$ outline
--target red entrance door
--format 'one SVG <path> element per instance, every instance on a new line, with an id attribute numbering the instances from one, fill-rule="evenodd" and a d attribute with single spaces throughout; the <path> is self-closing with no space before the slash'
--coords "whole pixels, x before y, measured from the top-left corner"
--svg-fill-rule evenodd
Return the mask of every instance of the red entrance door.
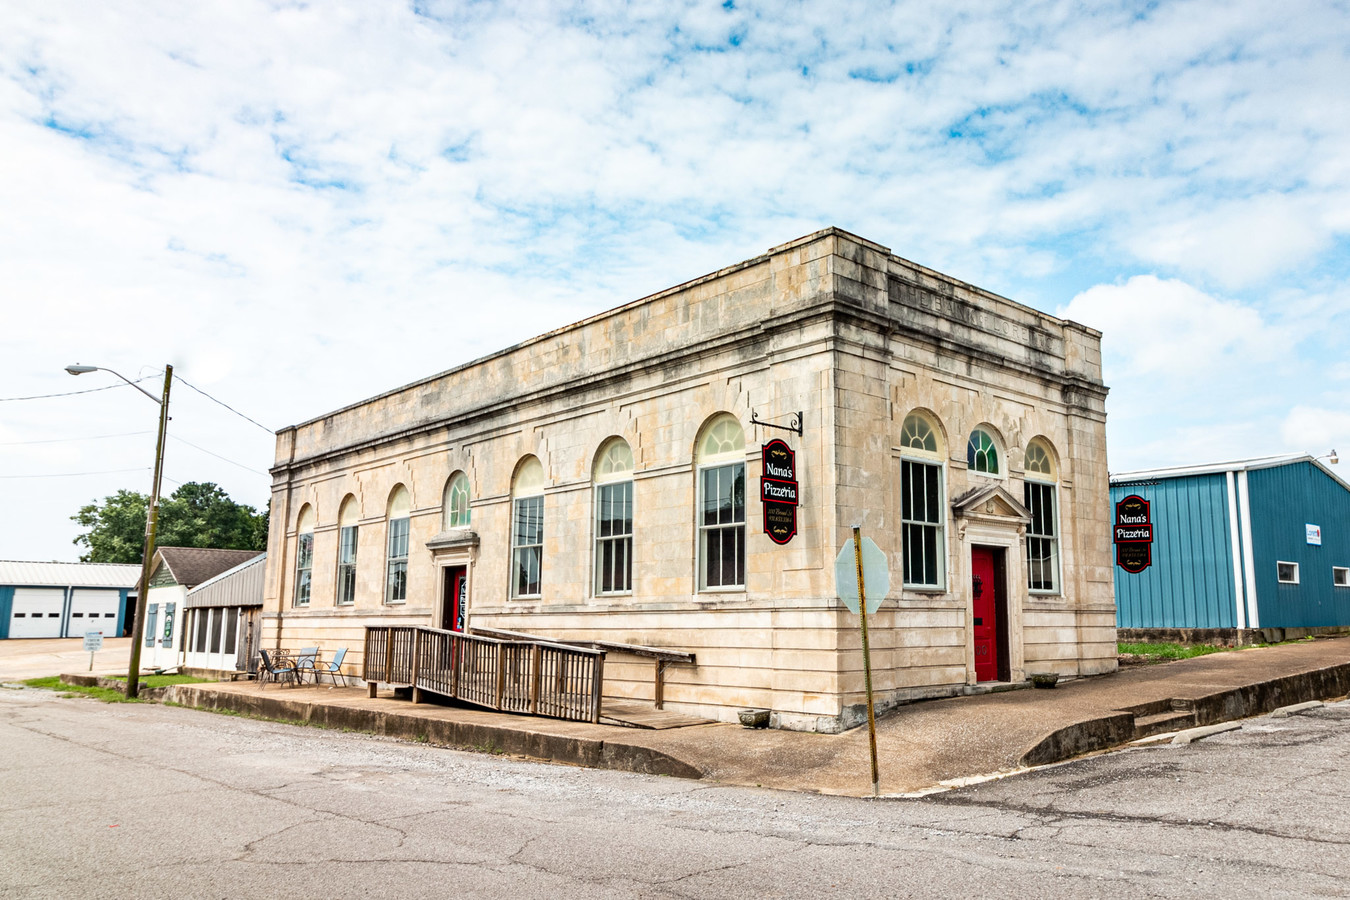
<path id="1" fill-rule="evenodd" d="M 467 588 L 466 567 L 455 567 L 447 570 L 445 574 L 442 623 L 441 627 L 448 630 L 463 631 L 465 626 L 465 613 Z"/>
<path id="2" fill-rule="evenodd" d="M 977 681 L 997 681 L 999 671 L 997 618 L 998 614 L 997 595 L 999 591 L 997 582 L 994 549 L 974 546 L 972 553 L 973 626 L 975 669 Z"/>

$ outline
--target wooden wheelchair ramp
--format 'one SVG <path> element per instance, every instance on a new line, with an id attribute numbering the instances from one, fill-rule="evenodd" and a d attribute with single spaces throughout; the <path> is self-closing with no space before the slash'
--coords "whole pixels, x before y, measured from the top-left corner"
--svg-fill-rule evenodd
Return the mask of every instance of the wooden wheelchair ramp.
<path id="1" fill-rule="evenodd" d="M 589 722 L 600 722 L 605 651 L 540 641 L 506 640 L 419 626 L 367 626 L 362 676 L 372 697 L 378 683 L 412 688 L 413 703 L 419 702 L 424 691 L 494 710 Z"/>
<path id="2" fill-rule="evenodd" d="M 662 709 L 657 709 L 649 702 L 611 698 L 603 698 L 600 723 L 646 729 L 661 730 L 708 724 L 712 721 Z"/>

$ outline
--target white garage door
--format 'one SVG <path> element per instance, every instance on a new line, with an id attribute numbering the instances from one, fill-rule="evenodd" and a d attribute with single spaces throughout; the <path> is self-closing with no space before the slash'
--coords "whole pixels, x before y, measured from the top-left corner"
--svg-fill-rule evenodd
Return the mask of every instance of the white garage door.
<path id="1" fill-rule="evenodd" d="M 13 598 L 9 637 L 14 638 L 56 638 L 62 636 L 62 616 L 65 594 L 65 590 L 60 588 L 16 588 Z"/>
<path id="2" fill-rule="evenodd" d="M 83 637 L 87 631 L 100 631 L 105 638 L 117 637 L 116 632 L 120 592 L 116 591 L 87 589 L 75 589 L 72 596 L 71 607 L 71 614 L 68 626 L 67 637 Z"/>

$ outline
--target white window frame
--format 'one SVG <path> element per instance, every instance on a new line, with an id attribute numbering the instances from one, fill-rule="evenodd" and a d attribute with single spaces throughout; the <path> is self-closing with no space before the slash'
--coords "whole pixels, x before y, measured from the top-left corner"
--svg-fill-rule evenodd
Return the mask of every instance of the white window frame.
<path id="1" fill-rule="evenodd" d="M 512 503 L 511 558 L 511 595 L 513 599 L 536 599 L 542 596 L 542 572 L 544 533 L 544 495 L 540 493 L 514 498 Z M 527 524 L 522 517 L 528 512 L 526 506 L 533 507 L 537 504 L 537 534 L 522 535 L 522 527 Z M 535 569 L 533 586 L 535 590 L 529 591 L 529 568 L 532 561 Z M 522 573 L 525 577 L 525 582 L 520 581 Z M 529 538 L 528 542 L 521 538 Z"/>
<path id="2" fill-rule="evenodd" d="M 313 531 L 297 534 L 297 545 L 295 591 L 293 601 L 293 605 L 297 607 L 309 607 L 312 593 L 313 547 L 314 536 Z"/>
<path id="3" fill-rule="evenodd" d="M 901 577 L 904 590 L 927 592 L 945 592 L 947 588 L 947 575 L 948 569 L 946 532 L 947 510 L 946 487 L 947 474 L 945 464 L 938 458 L 902 452 L 900 459 L 901 499 L 900 506 L 901 538 Z M 906 464 L 930 467 L 937 471 L 937 522 L 905 518 L 904 513 L 907 487 L 905 478 Z M 931 583 L 909 581 L 905 576 L 904 563 L 910 548 L 906 537 L 909 526 L 931 533 L 937 549 L 935 563 L 937 569 L 935 581 Z"/>
<path id="4" fill-rule="evenodd" d="M 342 606 L 354 605 L 356 572 L 359 543 L 359 525 L 343 525 L 339 527 L 338 540 L 337 577 L 335 596 L 335 605 Z M 345 554 L 350 545 L 350 558 L 346 558 Z"/>
<path id="5" fill-rule="evenodd" d="M 1277 560 L 1277 583 L 1282 584 L 1300 584 L 1299 573 L 1299 564 L 1295 562 Z M 1292 575 L 1292 580 L 1285 579 L 1281 577 L 1281 566 L 1291 566 L 1293 570 Z"/>
<path id="6" fill-rule="evenodd" d="M 407 570 L 410 539 L 410 516 L 404 516 L 387 519 L 386 554 L 386 570 L 384 599 L 385 605 L 399 605 L 407 602 Z M 402 575 L 401 579 L 395 578 L 396 574 Z M 402 589 L 396 591 L 396 584 Z"/>
<path id="7" fill-rule="evenodd" d="M 596 484 L 594 490 L 595 518 L 594 524 L 595 534 L 594 546 L 595 592 L 597 596 L 627 595 L 633 592 L 633 538 L 635 518 L 634 483 L 632 478 Z M 627 530 L 602 533 L 605 521 L 623 522 L 622 518 L 606 520 L 603 516 L 607 503 L 615 502 L 605 496 L 618 491 L 626 492 L 626 496 L 618 499 L 628 505 Z M 620 555 L 623 559 L 622 586 L 604 589 L 605 574 L 618 575 L 614 570 Z M 605 559 L 607 549 L 610 557 L 608 567 Z"/>
<path id="8" fill-rule="evenodd" d="M 705 592 L 745 591 L 747 558 L 746 537 L 747 528 L 746 467 L 744 461 L 724 461 L 712 462 L 698 466 L 698 504 L 697 511 L 699 590 Z M 707 524 L 705 512 L 705 485 L 708 474 L 720 470 L 728 470 L 734 486 L 738 474 L 741 486 L 740 517 L 735 519 L 734 494 L 732 520 Z M 740 580 L 729 582 L 721 579 L 719 584 L 708 584 L 709 567 L 712 561 L 708 547 L 714 531 L 718 534 L 718 541 L 725 540 L 727 535 L 733 535 L 737 544 L 736 551 Z"/>
<path id="9" fill-rule="evenodd" d="M 1350 588 L 1350 567 L 1346 567 L 1332 566 L 1333 576 L 1333 587 Z"/>
<path id="10" fill-rule="evenodd" d="M 1050 515 L 1050 526 L 1053 532 L 1049 537 L 1033 533 L 1031 529 L 1034 524 L 1034 511 L 1029 504 L 1027 509 L 1033 512 L 1033 522 L 1028 524 L 1026 532 L 1026 553 L 1025 558 L 1028 593 L 1042 596 L 1059 595 L 1062 591 L 1061 536 L 1057 483 L 1034 477 L 1026 477 L 1024 485 L 1024 500 L 1028 499 L 1026 495 L 1031 487 L 1047 488 L 1051 506 Z M 1046 541 L 1050 547 L 1050 559 L 1052 588 L 1037 588 L 1032 586 L 1032 549 L 1035 541 Z"/>

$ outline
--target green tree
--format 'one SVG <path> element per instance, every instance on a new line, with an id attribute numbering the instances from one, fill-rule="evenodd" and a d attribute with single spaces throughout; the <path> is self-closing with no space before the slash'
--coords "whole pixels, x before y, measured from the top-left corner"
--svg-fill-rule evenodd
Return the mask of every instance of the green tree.
<path id="1" fill-rule="evenodd" d="M 83 506 L 71 519 L 87 530 L 73 541 L 88 548 L 79 558 L 83 562 L 136 563 L 142 560 L 148 496 L 137 492 L 124 489 L 104 499 L 102 503 Z"/>
<path id="2" fill-rule="evenodd" d="M 156 544 L 166 546 L 262 550 L 266 548 L 268 517 L 249 506 L 237 503 L 214 483 L 183 483 L 171 496 L 161 501 Z M 99 503 L 86 505 L 71 519 L 86 529 L 73 542 L 88 549 L 80 558 L 83 562 L 139 562 L 142 558 L 148 498 L 138 492 L 122 490 Z"/>

